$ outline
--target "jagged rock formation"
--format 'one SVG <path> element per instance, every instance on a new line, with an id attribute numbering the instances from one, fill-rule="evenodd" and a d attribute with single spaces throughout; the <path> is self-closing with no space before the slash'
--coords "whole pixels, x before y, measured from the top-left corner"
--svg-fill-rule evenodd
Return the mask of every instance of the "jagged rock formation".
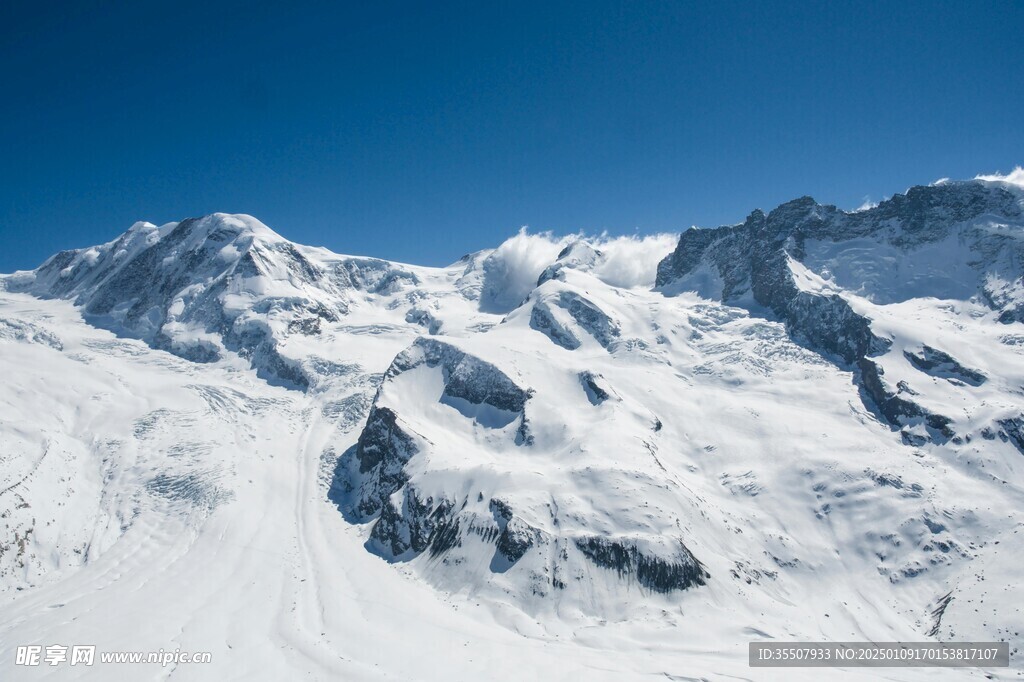
<path id="1" fill-rule="evenodd" d="M 895 392 L 887 386 L 883 377 L 884 371 L 877 363 L 868 358 L 862 358 L 857 362 L 865 394 L 870 398 L 870 404 L 876 407 L 884 418 L 894 426 L 903 427 L 922 420 L 928 430 L 929 439 L 950 439 L 955 435 L 950 426 L 952 421 L 949 417 L 932 413 L 901 394 L 916 395 L 902 386 Z M 903 439 L 907 444 L 920 445 L 928 439 L 912 435 L 909 430 L 903 430 Z"/>
<path id="2" fill-rule="evenodd" d="M 580 347 L 581 341 L 569 326 L 568 320 L 559 319 L 563 316 L 549 303 L 542 301 L 534 305 L 531 311 L 530 327 L 545 334 L 555 343 L 568 350 L 574 350 Z"/>
<path id="3" fill-rule="evenodd" d="M 995 423 L 1000 427 L 999 435 L 1004 441 L 1009 440 L 1024 456 L 1024 416 L 1020 416 L 1001 420 L 999 420 Z"/>
<path id="4" fill-rule="evenodd" d="M 1001 323 L 1020 317 L 1024 245 L 1007 225 L 1019 224 L 1024 218 L 1020 195 L 1001 183 L 945 183 L 915 188 L 866 210 L 846 212 L 805 197 L 784 204 L 766 214 L 756 209 L 742 224 L 707 230 L 693 228 L 682 234 L 675 252 L 659 263 L 657 285 L 668 291 L 696 290 L 727 303 L 770 312 L 784 322 L 793 338 L 844 366 L 857 369 L 868 402 L 896 429 L 923 422 L 931 437 L 953 438 L 952 418 L 934 412 L 912 400 L 913 392 L 887 386 L 876 358 L 888 353 L 893 339 L 875 330 L 869 310 L 872 304 L 890 304 L 921 294 L 938 297 L 973 298 L 995 308 Z M 977 386 L 986 379 L 979 372 L 965 368 L 943 351 L 925 345 L 920 353 L 904 351 L 904 358 L 919 370 Z M 919 444 L 920 436 L 908 440 Z"/>

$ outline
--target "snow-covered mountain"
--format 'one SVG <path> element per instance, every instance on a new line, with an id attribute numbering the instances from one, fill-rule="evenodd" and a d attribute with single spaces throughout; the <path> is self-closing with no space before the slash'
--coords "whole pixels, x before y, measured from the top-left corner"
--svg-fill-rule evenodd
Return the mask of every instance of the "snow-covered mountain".
<path id="1" fill-rule="evenodd" d="M 753 677 L 745 662 L 748 640 L 1008 640 L 1021 647 L 1015 555 L 1024 548 L 1024 185 L 1016 175 L 916 187 L 866 210 L 845 212 L 804 197 L 735 225 L 639 239 L 521 235 L 442 269 L 412 266 L 292 244 L 252 217 L 218 214 L 159 227 L 140 222 L 109 244 L 56 254 L 37 269 L 0 278 L 0 438 L 0 601 L 0 661 L 22 643 L 96 643 L 109 650 L 185 649 L 214 652 L 214 664 L 174 670 L 192 678 L 520 679 Z M 980 676 L 982 672 L 898 669 L 891 678 Z"/>
<path id="2" fill-rule="evenodd" d="M 903 427 L 904 440 L 917 443 L 936 438 L 967 440 L 974 436 L 1010 438 L 1024 452 L 1024 435 L 1015 405 L 1006 405 L 1004 418 L 989 424 L 983 418 L 961 419 L 957 403 L 944 414 L 927 393 L 922 399 L 912 386 L 937 376 L 962 389 L 961 401 L 973 402 L 971 390 L 986 382 L 987 374 L 964 366 L 947 352 L 928 345 L 939 338 L 910 329 L 898 329 L 907 302 L 934 299 L 972 302 L 971 318 L 1007 324 L 1024 319 L 1024 238 L 1024 219 L 1018 187 L 1010 184 L 974 181 L 917 187 L 867 210 L 849 213 L 802 198 L 780 206 L 768 214 L 756 210 L 740 225 L 710 230 L 692 229 L 684 233 L 674 253 L 659 264 L 658 285 L 675 290 L 697 289 L 705 296 L 784 322 L 790 335 L 840 365 L 856 366 L 866 405 L 895 427 Z M 966 343 L 949 338 L 946 345 L 957 350 Z"/>

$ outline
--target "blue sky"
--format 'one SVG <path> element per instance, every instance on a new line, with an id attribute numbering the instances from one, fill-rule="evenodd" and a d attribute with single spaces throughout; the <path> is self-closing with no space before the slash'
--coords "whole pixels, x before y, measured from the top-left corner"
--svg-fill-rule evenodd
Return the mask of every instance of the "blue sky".
<path id="1" fill-rule="evenodd" d="M 1022 2 L 845 3 L 522 2 L 284 3 L 138 1 L 130 3 L 4 3 L 0 18 L 0 271 L 33 267 L 56 250 L 108 241 L 139 219 L 162 223 L 217 211 L 251 213 L 290 239 L 339 251 L 428 264 L 447 264 L 467 252 L 497 244 L 522 226 L 557 232 L 649 233 L 740 221 L 754 207 L 768 208 L 803 194 L 847 209 L 940 177 L 968 177 L 1024 164 L 1024 52 L 1019 45 L 1024 9 Z"/>

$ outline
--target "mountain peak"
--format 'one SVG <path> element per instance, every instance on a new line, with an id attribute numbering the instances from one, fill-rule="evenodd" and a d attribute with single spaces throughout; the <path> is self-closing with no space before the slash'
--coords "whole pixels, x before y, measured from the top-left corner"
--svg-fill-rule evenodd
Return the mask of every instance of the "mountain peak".
<path id="1" fill-rule="evenodd" d="M 257 241 L 268 244 L 277 244 L 288 241 L 254 217 L 246 214 L 230 214 L 218 212 L 201 217 L 186 219 L 176 224 L 164 238 L 179 242 L 185 250 L 196 248 L 204 242 L 236 245 L 241 250 L 245 250 Z"/>

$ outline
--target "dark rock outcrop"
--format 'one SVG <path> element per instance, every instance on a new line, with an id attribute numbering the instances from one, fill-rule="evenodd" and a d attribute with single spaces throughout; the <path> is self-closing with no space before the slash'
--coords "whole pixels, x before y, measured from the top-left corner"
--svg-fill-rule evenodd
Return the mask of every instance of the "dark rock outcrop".
<path id="1" fill-rule="evenodd" d="M 955 380 L 977 387 L 986 381 L 985 375 L 978 371 L 964 367 L 949 354 L 926 345 L 924 345 L 919 353 L 903 352 L 906 359 L 919 370 L 928 374 L 949 380 Z"/>
<path id="2" fill-rule="evenodd" d="M 568 350 L 576 350 L 581 344 L 579 338 L 569 329 L 557 319 L 550 305 L 543 300 L 535 304 L 531 312 L 530 327 L 545 334 L 556 344 Z"/>
<path id="3" fill-rule="evenodd" d="M 702 565 L 682 542 L 677 542 L 677 546 L 669 557 L 664 557 L 646 553 L 640 550 L 637 544 L 628 540 L 616 540 L 595 536 L 576 538 L 575 545 L 596 566 L 617 571 L 620 577 L 630 577 L 643 586 L 657 592 L 667 592 L 705 585 L 710 576 Z"/>
<path id="4" fill-rule="evenodd" d="M 1024 455 L 1024 416 L 1000 420 L 996 422 L 1000 430 L 999 434 L 1004 440 L 1008 440 Z"/>
<path id="5" fill-rule="evenodd" d="M 531 312 L 530 327 L 545 334 L 555 343 L 571 351 L 580 347 L 581 341 L 574 331 L 558 320 L 553 311 L 553 306 L 560 308 L 584 331 L 589 334 L 605 349 L 610 350 L 621 334 L 620 325 L 593 302 L 573 291 L 562 291 L 556 296 L 551 296 L 535 303 Z"/>
<path id="6" fill-rule="evenodd" d="M 371 532 L 371 541 L 376 543 L 388 558 L 396 559 L 408 554 L 417 555 L 429 549 L 436 556 L 459 543 L 459 519 L 453 514 L 454 504 L 448 500 L 435 501 L 432 497 L 421 498 L 413 488 L 407 486 L 401 494 L 387 500 Z"/>
<path id="7" fill-rule="evenodd" d="M 611 396 L 609 391 L 602 386 L 604 379 L 600 376 L 588 371 L 579 373 L 579 380 L 584 389 L 591 404 L 598 405 L 608 400 Z"/>
<path id="8" fill-rule="evenodd" d="M 525 554 L 539 539 L 539 531 L 514 515 L 510 506 L 504 501 L 497 499 L 492 499 L 489 503 L 489 507 L 500 530 L 496 540 L 496 549 L 510 565 L 519 561 Z"/>
<path id="9" fill-rule="evenodd" d="M 365 475 L 356 509 L 360 516 L 369 517 L 380 512 L 388 497 L 403 486 L 408 479 L 403 466 L 419 451 L 414 440 L 399 424 L 397 414 L 389 408 L 373 406 L 365 426 L 358 439 L 355 450 L 359 473 Z"/>
<path id="10" fill-rule="evenodd" d="M 569 291 L 564 291 L 559 295 L 558 304 L 565 309 L 581 328 L 586 331 L 597 340 L 600 345 L 610 350 L 612 343 L 620 337 L 620 328 L 619 324 L 594 303 L 580 295 Z"/>
<path id="11" fill-rule="evenodd" d="M 935 439 L 944 441 L 953 438 L 955 434 L 951 427 L 952 420 L 948 417 L 930 412 L 918 404 L 902 397 L 899 391 L 894 392 L 889 389 L 883 379 L 884 372 L 878 364 L 869 358 L 861 358 L 858 362 L 862 388 L 887 422 L 896 427 L 900 427 L 922 422 L 937 435 Z M 909 436 L 905 436 L 905 441 L 913 438 Z M 919 444 L 914 441 L 909 444 Z"/>

